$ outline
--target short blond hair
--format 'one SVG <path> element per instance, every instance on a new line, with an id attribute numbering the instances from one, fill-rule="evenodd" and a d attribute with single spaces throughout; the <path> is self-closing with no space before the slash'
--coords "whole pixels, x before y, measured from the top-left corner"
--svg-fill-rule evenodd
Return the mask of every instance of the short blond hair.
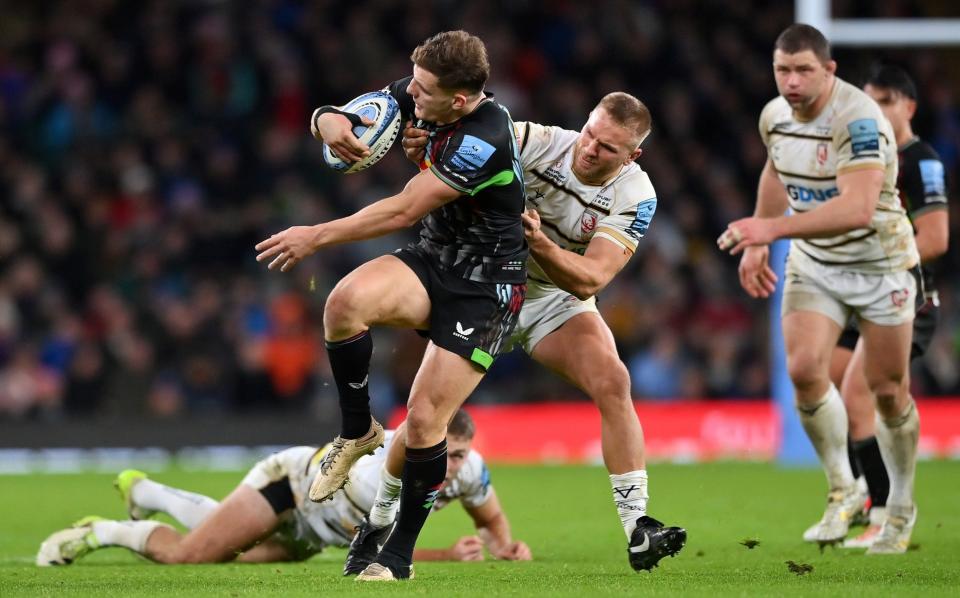
<path id="1" fill-rule="evenodd" d="M 648 108 L 637 98 L 630 94 L 623 92 L 612 92 L 603 97 L 598 104 L 596 108 L 603 108 L 613 121 L 619 125 L 635 133 L 638 147 L 652 130 L 652 117 Z"/>

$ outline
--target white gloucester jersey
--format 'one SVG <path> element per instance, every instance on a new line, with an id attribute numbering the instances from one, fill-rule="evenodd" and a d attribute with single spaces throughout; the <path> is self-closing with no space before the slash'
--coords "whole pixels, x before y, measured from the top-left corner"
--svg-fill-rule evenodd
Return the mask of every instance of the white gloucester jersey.
<path id="1" fill-rule="evenodd" d="M 649 177 L 637 164 L 632 162 L 622 167 L 619 173 L 604 185 L 592 185 L 581 182 L 572 170 L 578 132 L 527 122 L 517 122 L 515 126 L 520 148 L 526 195 L 526 207 L 536 209 L 540 214 L 543 232 L 562 248 L 582 255 L 593 237 L 603 237 L 633 254 L 650 224 L 657 206 L 657 197 Z M 531 255 L 527 262 L 528 278 L 536 282 L 554 284 Z"/>
<path id="2" fill-rule="evenodd" d="M 395 433 L 388 429 L 384 446 L 377 449 L 373 454 L 362 457 L 351 468 L 346 486 L 327 501 L 316 503 L 308 499 L 309 489 L 325 449 L 314 450 L 308 454 L 308 462 L 298 472 L 288 472 L 299 516 L 305 519 L 324 545 L 345 546 L 351 541 L 364 516 L 372 509 L 387 453 Z M 479 507 L 487 501 L 492 491 L 489 472 L 481 455 L 471 449 L 456 477 L 442 487 L 433 508 L 437 510 L 459 498 L 466 507 Z"/>
<path id="3" fill-rule="evenodd" d="M 839 195 L 837 175 L 861 169 L 882 169 L 885 174 L 881 192 L 873 218 L 868 227 L 854 230 L 829 238 L 791 239 L 791 255 L 799 253 L 821 264 L 863 273 L 887 273 L 907 270 L 920 262 L 911 225 L 899 200 L 896 186 L 898 162 L 897 148 L 892 127 L 874 101 L 860 89 L 836 77 L 829 101 L 817 117 L 809 121 L 797 120 L 785 98 L 779 96 L 764 107 L 759 120 L 760 133 L 774 167 L 787 192 L 791 209 L 797 213 L 814 210 Z"/>

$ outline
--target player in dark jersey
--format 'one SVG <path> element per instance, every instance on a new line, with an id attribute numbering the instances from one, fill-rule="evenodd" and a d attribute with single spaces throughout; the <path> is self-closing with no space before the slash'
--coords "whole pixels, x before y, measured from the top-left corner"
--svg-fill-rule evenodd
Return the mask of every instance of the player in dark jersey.
<path id="1" fill-rule="evenodd" d="M 916 110 L 916 86 L 907 73 L 900 68 L 887 66 L 877 70 L 868 80 L 864 89 L 879 105 L 893 126 L 899 155 L 899 172 L 897 185 L 900 198 L 914 226 L 916 241 L 922 263 L 923 295 L 918 295 L 918 309 L 914 324 L 911 359 L 923 356 L 931 341 L 939 318 L 939 300 L 936 288 L 937 259 L 947 251 L 949 231 L 947 197 L 943 165 L 935 150 L 915 135 L 910 122 Z M 862 534 L 845 542 L 844 547 L 865 548 L 870 546 L 882 524 L 889 486 L 889 481 L 875 434 L 874 405 L 863 374 L 862 347 L 858 348 L 859 332 L 852 320 L 844 331 L 832 356 L 831 377 L 841 390 L 848 412 L 851 463 L 855 475 L 863 475 L 870 493 L 869 523 Z"/>
<path id="2" fill-rule="evenodd" d="M 428 161 L 400 193 L 377 202 L 348 217 L 310 227 L 292 227 L 258 244 L 258 261 L 271 260 L 269 267 L 287 271 L 304 257 L 330 245 L 378 237 L 423 220 L 420 242 L 362 265 L 340 281 L 327 300 L 324 315 L 324 333 L 342 410 L 342 431 L 325 456 L 309 494 L 316 502 L 332 496 L 346 481 L 351 464 L 383 443 L 383 427 L 371 417 L 367 384 L 372 345 L 369 328 L 378 324 L 428 331 L 429 343 L 408 400 L 406 463 L 403 470 L 401 504 L 397 524 L 377 559 L 357 579 L 390 580 L 411 577 L 413 547 L 446 474 L 446 424 L 477 385 L 514 328 L 525 294 L 527 248 L 520 217 L 524 209 L 524 193 L 517 146 L 509 113 L 483 91 L 490 70 L 483 42 L 464 31 L 438 33 L 413 50 L 413 76 L 393 84 L 387 89 L 398 99 L 405 119 L 415 119 L 432 132 Z M 344 160 L 355 161 L 370 152 L 352 133 L 355 117 L 328 106 L 317 109 L 312 119 L 312 132 Z"/>

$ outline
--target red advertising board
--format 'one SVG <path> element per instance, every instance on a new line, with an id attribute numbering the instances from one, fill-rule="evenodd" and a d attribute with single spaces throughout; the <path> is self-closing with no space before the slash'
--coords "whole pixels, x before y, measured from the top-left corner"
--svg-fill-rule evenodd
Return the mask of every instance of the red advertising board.
<path id="1" fill-rule="evenodd" d="M 634 403 L 644 430 L 648 456 L 651 460 L 696 461 L 720 459 L 740 459 L 769 460 L 775 457 L 779 448 L 781 431 L 780 416 L 776 405 L 767 401 L 686 401 L 673 403 Z M 474 447 L 491 461 L 521 463 L 546 462 L 570 463 L 601 462 L 600 419 L 597 409 L 590 403 L 548 402 L 542 403 L 467 407 L 478 427 Z M 960 457 L 960 399 L 931 399 L 918 401 L 921 418 L 920 454 L 930 457 Z M 405 410 L 398 410 L 390 420 L 391 428 L 403 421 Z"/>

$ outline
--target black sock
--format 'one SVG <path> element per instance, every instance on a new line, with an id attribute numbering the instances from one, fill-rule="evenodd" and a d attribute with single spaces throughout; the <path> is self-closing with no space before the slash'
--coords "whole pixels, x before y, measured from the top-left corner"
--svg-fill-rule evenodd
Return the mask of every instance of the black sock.
<path id="1" fill-rule="evenodd" d="M 445 478 L 447 465 L 447 445 L 445 439 L 437 445 L 425 448 L 406 448 L 406 460 L 402 476 L 402 485 L 400 505 L 396 526 L 376 561 L 390 568 L 396 576 L 409 577 L 409 568 L 412 564 L 413 550 L 419 534 L 432 508 L 438 492 Z"/>
<path id="2" fill-rule="evenodd" d="M 852 442 L 853 450 L 860 468 L 866 479 L 871 499 L 871 507 L 882 507 L 886 505 L 890 487 L 890 481 L 879 448 L 876 437 L 872 436 L 868 438 Z"/>
<path id="3" fill-rule="evenodd" d="M 327 342 L 326 346 L 333 375 L 337 386 L 342 419 L 341 437 L 348 439 L 356 439 L 361 437 L 370 429 L 371 421 L 368 375 L 373 348 L 372 340 L 369 330 L 342 341 Z"/>
<path id="4" fill-rule="evenodd" d="M 848 436 L 848 458 L 854 480 L 858 478 L 863 474 L 857 459 L 854 448 L 854 441 Z"/>

